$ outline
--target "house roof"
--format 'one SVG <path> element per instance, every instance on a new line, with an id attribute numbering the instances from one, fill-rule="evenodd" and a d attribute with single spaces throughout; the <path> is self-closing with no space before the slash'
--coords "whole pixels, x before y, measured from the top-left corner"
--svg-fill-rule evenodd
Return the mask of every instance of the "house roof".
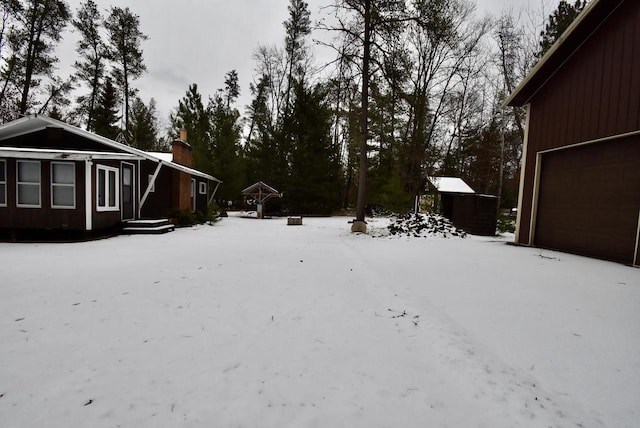
<path id="1" fill-rule="evenodd" d="M 67 132 L 77 135 L 81 137 L 103 145 L 120 153 L 124 152 L 138 159 L 144 159 L 159 163 L 192 175 L 201 177 L 221 183 L 220 180 L 208 174 L 173 162 L 158 153 L 147 152 L 112 140 L 63 122 L 41 115 L 28 116 L 0 125 L 0 140 L 4 140 L 40 131 L 49 128 L 60 128 Z M 86 155 L 93 152 L 70 150 L 63 151 L 49 150 L 49 152 L 66 152 L 65 154 L 70 155 L 74 153 L 78 156 L 82 154 Z M 114 157 L 104 157 L 108 153 L 99 153 L 89 157 L 96 160 L 100 155 L 104 159 L 114 159 Z M 34 149 L 20 148 L 11 148 L 26 153 Z"/>
<path id="2" fill-rule="evenodd" d="M 443 193 L 455 193 L 474 194 L 475 192 L 469 185 L 460 178 L 454 177 L 429 177 L 428 179 L 438 192 Z"/>
<path id="3" fill-rule="evenodd" d="M 7 158 L 24 158 L 25 154 L 30 159 L 42 159 L 63 161 L 76 160 L 138 160 L 142 157 L 127 153 L 105 152 L 70 150 L 46 149 L 15 147 L 0 147 L 0 156 Z"/>
<path id="4" fill-rule="evenodd" d="M 503 103 L 504 106 L 523 106 L 529 103 L 533 97 L 557 71 L 600 26 L 614 10 L 626 0 L 591 0 L 573 22 L 558 39 L 511 94 Z"/>

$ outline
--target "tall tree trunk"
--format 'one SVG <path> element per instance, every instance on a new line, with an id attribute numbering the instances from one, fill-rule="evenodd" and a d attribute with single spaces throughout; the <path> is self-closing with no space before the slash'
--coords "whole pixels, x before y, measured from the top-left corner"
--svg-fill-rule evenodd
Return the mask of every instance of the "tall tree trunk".
<path id="1" fill-rule="evenodd" d="M 365 215 L 366 192 L 368 137 L 368 109 L 369 87 L 369 67 L 371 43 L 371 0 L 365 0 L 364 7 L 364 30 L 363 53 L 362 80 L 362 98 L 361 102 L 362 106 L 361 117 L 361 132 L 359 168 L 358 189 L 358 194 L 356 208 L 356 220 L 364 222 Z"/>

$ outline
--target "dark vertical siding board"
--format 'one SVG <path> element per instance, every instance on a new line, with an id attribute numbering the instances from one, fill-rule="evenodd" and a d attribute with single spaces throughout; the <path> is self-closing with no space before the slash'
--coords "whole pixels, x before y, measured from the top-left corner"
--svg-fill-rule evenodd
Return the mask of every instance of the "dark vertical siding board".
<path id="1" fill-rule="evenodd" d="M 620 26 L 615 32 L 610 39 L 610 45 L 611 59 L 607 68 L 610 75 L 609 81 L 608 102 L 605 114 L 606 120 L 606 126 L 605 135 L 615 135 L 617 127 L 617 120 L 619 108 L 619 104 L 621 97 L 621 81 L 624 41 L 624 26 Z"/>
<path id="2" fill-rule="evenodd" d="M 579 99 L 581 95 L 581 91 L 579 89 L 580 85 L 584 84 L 584 73 L 580 73 L 573 79 L 569 79 L 569 83 L 570 89 L 567 95 L 568 99 L 567 120 L 565 126 L 566 130 L 565 141 L 575 141 L 576 137 L 579 118 L 577 116 L 576 109 L 576 105 L 580 105 L 581 101 Z"/>
<path id="3" fill-rule="evenodd" d="M 588 104 L 590 107 L 590 114 L 585 118 L 590 125 L 589 128 L 589 135 L 598 135 L 599 124 L 599 120 L 602 104 L 602 95 L 604 91 L 603 85 L 604 81 L 603 74 L 603 64 L 601 59 L 603 58 L 606 44 L 601 38 L 597 48 L 597 50 L 593 56 L 596 61 L 590 66 L 594 67 L 594 72 L 593 79 L 587 83 L 591 91 L 591 99 L 587 100 Z"/>
<path id="4" fill-rule="evenodd" d="M 631 81 L 630 77 L 632 70 L 633 55 L 626 55 L 626 52 L 634 52 L 630 48 L 633 44 L 633 29 L 630 22 L 626 21 L 621 25 L 619 42 L 620 46 L 617 52 L 617 56 L 619 67 L 617 79 L 618 91 L 618 98 L 615 104 L 615 116 L 612 123 L 613 129 L 617 130 L 626 129 L 626 125 L 627 107 L 629 103 L 630 91 L 624 88 L 630 88 Z"/>
<path id="5" fill-rule="evenodd" d="M 602 80 L 601 103 L 602 107 L 598 119 L 598 128 L 597 135 L 606 136 L 611 135 L 611 128 L 609 124 L 611 117 L 612 100 L 617 98 L 617 93 L 615 93 L 614 80 L 613 76 L 614 72 L 614 49 L 616 38 L 615 32 L 612 32 L 606 39 L 606 46 L 602 62 L 603 76 Z M 611 30 L 611 26 L 606 26 L 605 30 Z"/>
<path id="6" fill-rule="evenodd" d="M 626 53 L 628 55 L 632 58 L 632 68 L 630 90 L 630 97 L 628 111 L 628 120 L 627 129 L 631 130 L 640 128 L 640 53 L 640 29 L 638 24 L 640 21 L 640 7 L 635 7 L 635 18 L 631 24 L 633 31 L 633 42 Z"/>

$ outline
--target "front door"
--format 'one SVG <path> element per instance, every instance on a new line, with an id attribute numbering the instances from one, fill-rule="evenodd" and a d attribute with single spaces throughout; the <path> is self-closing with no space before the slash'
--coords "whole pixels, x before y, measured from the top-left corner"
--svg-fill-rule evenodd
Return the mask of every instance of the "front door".
<path id="1" fill-rule="evenodd" d="M 122 215 L 122 220 L 129 220 L 134 219 L 135 215 L 134 214 L 135 206 L 134 202 L 135 198 L 134 189 L 135 189 L 134 182 L 134 164 L 124 163 L 122 165 Z"/>

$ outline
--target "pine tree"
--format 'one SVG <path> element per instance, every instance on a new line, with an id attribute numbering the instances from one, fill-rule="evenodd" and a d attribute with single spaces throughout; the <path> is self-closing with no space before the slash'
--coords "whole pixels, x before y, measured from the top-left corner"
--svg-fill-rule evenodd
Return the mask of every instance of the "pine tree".
<path id="1" fill-rule="evenodd" d="M 53 77 L 53 70 L 58 60 L 53 53 L 56 46 L 61 39 L 63 31 L 68 22 L 70 17 L 67 4 L 62 0 L 30 0 L 23 6 L 15 2 L 7 2 L 5 6 L 5 12 L 15 14 L 13 21 L 14 25 L 7 34 L 6 42 L 10 52 L 0 73 L 2 88 L 0 92 L 0 105 L 12 101 L 6 98 L 13 86 L 18 94 L 16 109 L 19 114 L 24 114 L 37 103 L 34 92 L 41 87 L 42 79 Z"/>
<path id="2" fill-rule="evenodd" d="M 110 14 L 104 25 L 108 32 L 108 41 L 109 57 L 115 64 L 112 74 L 115 82 L 122 94 L 124 107 L 125 136 L 128 132 L 130 105 L 130 98 L 136 94 L 136 90 L 132 86 L 132 81 L 138 78 L 147 70 L 143 60 L 143 52 L 140 44 L 149 38 L 140 31 L 140 24 L 139 17 L 131 12 L 129 8 L 112 7 Z"/>
<path id="3" fill-rule="evenodd" d="M 149 151 L 156 150 L 158 146 L 158 130 L 156 104 L 155 99 L 151 99 L 148 106 L 138 97 L 134 97 L 131 107 L 130 122 L 128 129 L 129 134 L 127 140 L 131 146 L 138 148 L 145 151 Z"/>
<path id="4" fill-rule="evenodd" d="M 545 25 L 545 30 L 541 32 L 540 50 L 537 57 L 542 57 L 551 47 L 555 42 L 565 31 L 587 4 L 587 0 L 576 0 L 574 4 L 572 5 L 565 0 L 560 0 L 557 8 L 553 13 L 549 15 L 549 22 Z"/>
<path id="5" fill-rule="evenodd" d="M 78 97 L 77 100 L 79 113 L 85 118 L 87 129 L 91 129 L 100 83 L 105 71 L 105 56 L 107 52 L 100 35 L 100 28 L 102 21 L 102 17 L 93 0 L 86 0 L 77 11 L 76 17 L 72 22 L 80 37 L 77 43 L 76 51 L 79 58 L 74 64 L 77 78 L 88 86 L 89 93 Z"/>
<path id="6" fill-rule="evenodd" d="M 117 124 L 120 119 L 119 112 L 119 101 L 116 89 L 108 76 L 99 91 L 97 102 L 94 113 L 91 130 L 97 134 L 115 140 L 121 132 Z"/>
<path id="7" fill-rule="evenodd" d="M 225 75 L 225 88 L 218 91 L 211 101 L 211 120 L 213 171 L 215 176 L 224 182 L 217 194 L 218 200 L 235 200 L 239 198 L 242 190 L 245 186 L 243 150 L 240 143 L 242 130 L 239 111 L 233 105 L 240 94 L 237 73 L 233 70 Z"/>
<path id="8" fill-rule="evenodd" d="M 290 119 L 285 126 L 286 132 L 293 136 L 294 142 L 291 158 L 291 175 L 284 193 L 290 212 L 298 214 L 313 214 L 328 215 L 340 206 L 341 197 L 339 152 L 333 143 L 331 133 L 332 111 L 327 99 L 327 91 L 323 86 L 317 85 L 312 88 L 306 88 L 303 83 L 297 82 L 294 87 L 295 101 Z"/>
<path id="9" fill-rule="evenodd" d="M 187 142 L 192 147 L 193 167 L 199 170 L 209 173 L 214 174 L 212 153 L 211 146 L 211 107 L 203 104 L 202 97 L 198 90 L 197 84 L 193 83 L 189 87 L 185 95 L 179 102 L 179 104 L 175 111 L 170 114 L 170 118 L 172 133 L 175 136 L 179 135 L 180 130 L 183 129 L 187 131 Z"/>

